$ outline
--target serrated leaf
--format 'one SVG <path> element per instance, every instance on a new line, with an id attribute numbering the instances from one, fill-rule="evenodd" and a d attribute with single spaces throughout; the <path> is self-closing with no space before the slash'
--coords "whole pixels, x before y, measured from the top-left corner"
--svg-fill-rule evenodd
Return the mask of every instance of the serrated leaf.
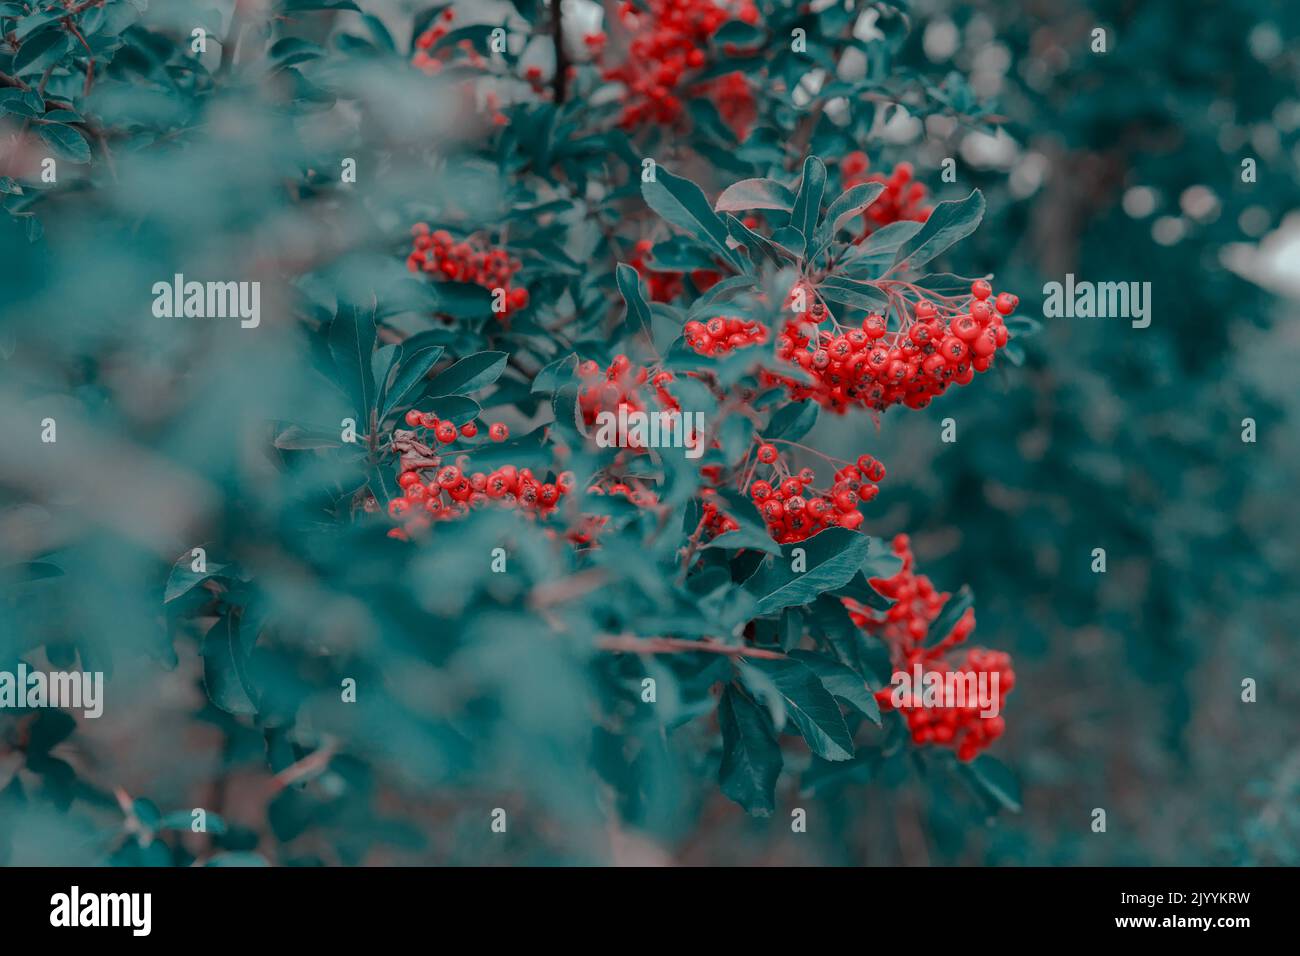
<path id="1" fill-rule="evenodd" d="M 772 179 L 754 178 L 739 181 L 726 188 L 714 204 L 714 209 L 719 212 L 732 212 L 759 209 L 769 209 L 790 212 L 794 206 L 795 196 L 788 187 Z"/>
<path id="2" fill-rule="evenodd" d="M 795 725 L 814 754 L 830 761 L 848 760 L 853 757 L 854 744 L 838 705 L 815 672 L 799 661 L 790 658 L 780 659 L 749 658 L 740 665 L 742 675 L 747 670 L 755 670 L 767 677 L 777 688 L 785 704 L 788 717 Z"/>
<path id="3" fill-rule="evenodd" d="M 943 202 L 936 206 L 925 223 L 915 235 L 900 246 L 894 257 L 894 265 L 905 264 L 908 269 L 916 271 L 957 242 L 973 233 L 982 219 L 986 207 L 982 193 L 976 188 L 964 200 Z"/>
<path id="4" fill-rule="evenodd" d="M 424 392 L 429 396 L 438 396 L 468 393 L 491 385 L 498 379 L 506 367 L 508 356 L 506 352 L 484 351 L 465 357 L 435 377 Z"/>
<path id="5" fill-rule="evenodd" d="M 727 245 L 728 231 L 722 220 L 713 210 L 700 188 L 693 182 L 659 167 L 654 180 L 641 183 L 642 195 L 648 205 L 666 221 L 682 229 L 694 238 L 710 247 L 737 270 L 744 270 L 744 264 L 736 253 Z"/>
<path id="6" fill-rule="evenodd" d="M 870 538 L 846 528 L 830 528 L 802 542 L 783 546 L 781 557 L 765 561 L 745 585 L 758 599 L 756 614 L 767 614 L 786 607 L 806 605 L 821 594 L 844 585 L 856 574 L 869 549 Z M 802 549 L 803 572 L 792 570 L 795 549 Z"/>
<path id="7" fill-rule="evenodd" d="M 845 665 L 821 654 L 805 650 L 791 650 L 789 656 L 803 664 L 816 674 L 826 689 L 836 698 L 843 701 L 857 710 L 879 727 L 881 723 L 879 707 L 864 678 Z"/>
<path id="8" fill-rule="evenodd" d="M 718 781 L 722 792 L 753 816 L 768 816 L 775 810 L 775 788 L 783 763 L 780 747 L 766 712 L 732 684 L 728 684 L 719 703 L 718 720 L 722 738 L 723 752 Z"/>

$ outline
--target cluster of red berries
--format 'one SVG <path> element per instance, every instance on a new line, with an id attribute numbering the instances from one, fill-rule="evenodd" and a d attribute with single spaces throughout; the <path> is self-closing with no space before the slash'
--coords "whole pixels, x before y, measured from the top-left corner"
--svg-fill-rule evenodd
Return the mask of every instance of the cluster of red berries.
<path id="1" fill-rule="evenodd" d="M 430 431 L 440 444 L 450 444 L 462 438 L 476 438 L 480 430 L 475 422 L 466 422 L 458 428 L 451 420 L 441 420 L 431 413 L 424 413 L 412 408 L 405 414 L 405 423 L 412 428 L 420 428 Z M 508 426 L 500 422 L 489 425 L 489 436 L 493 442 L 504 442 L 509 436 Z"/>
<path id="2" fill-rule="evenodd" d="M 417 37 L 415 43 L 415 52 L 412 61 L 415 66 L 430 75 L 437 75 L 451 59 L 456 49 L 463 52 L 469 65 L 481 68 L 486 67 L 487 60 L 475 50 L 470 40 L 462 39 L 453 47 L 449 47 L 433 52 L 433 47 L 450 32 L 449 23 L 455 19 L 455 13 L 450 7 L 440 13 L 441 22 L 437 21 Z"/>
<path id="3" fill-rule="evenodd" d="M 666 389 L 675 378 L 669 371 L 652 372 L 644 366 L 634 365 L 626 355 L 620 354 L 615 356 L 607 368 L 603 369 L 594 361 L 588 360 L 578 364 L 577 373 L 581 382 L 578 393 L 578 403 L 585 425 L 592 426 L 602 412 L 618 413 L 621 408 L 629 412 L 647 411 L 647 400 L 641 389 L 648 383 L 653 387 L 655 400 L 662 409 L 681 411 L 678 402 Z"/>
<path id="4" fill-rule="evenodd" d="M 757 23 L 759 14 L 752 0 L 739 0 L 731 10 L 711 0 L 647 0 L 646 11 L 627 1 L 619 9 L 619 20 L 632 36 L 626 62 L 603 71 L 604 80 L 621 82 L 629 89 L 619 125 L 628 130 L 648 121 L 668 126 L 677 122 L 685 112 L 684 100 L 697 93 L 695 87 L 712 94 L 722 114 L 742 139 L 756 111 L 752 92 L 742 73 L 735 73 L 700 84 L 691 77 L 707 65 L 705 52 L 713 35 L 733 16 L 749 24 Z"/>
<path id="5" fill-rule="evenodd" d="M 893 541 L 893 550 L 903 561 L 902 569 L 889 578 L 872 578 L 870 583 L 878 592 L 896 602 L 885 612 L 877 612 L 848 599 L 844 601 L 855 624 L 887 642 L 895 671 L 913 675 L 918 664 L 922 674 L 997 674 L 998 716 L 982 716 L 980 703 L 967 699 L 962 705 L 943 701 L 926 706 L 917 687 L 903 705 L 897 708 L 905 719 L 915 745 L 931 744 L 953 748 L 959 760 L 969 761 L 1004 733 L 1005 724 L 1001 714 L 1007 693 L 1014 688 L 1015 678 L 1009 654 L 972 647 L 961 654 L 954 653 L 957 645 L 963 643 L 975 629 L 974 610 L 968 609 L 941 640 L 931 647 L 922 646 L 932 624 L 951 595 L 937 591 L 928 577 L 917 573 L 908 537 L 900 534 Z M 883 710 L 895 709 L 893 687 L 876 692 L 876 700 Z"/>
<path id="6" fill-rule="evenodd" d="M 487 69 L 488 60 L 475 49 L 471 40 L 462 38 L 455 45 L 434 50 L 435 45 L 451 31 L 448 25 L 455 17 L 454 11 L 449 7 L 441 12 L 440 19 L 417 37 L 412 62 L 417 68 L 429 75 L 437 75 L 460 53 L 463 57 L 458 62 L 477 69 Z M 489 110 L 493 124 L 500 126 L 508 124 L 508 118 L 500 109 L 499 97 L 490 91 L 485 98 L 485 106 Z M 534 89 L 540 88 L 534 83 Z"/>
<path id="7" fill-rule="evenodd" d="M 405 463 L 398 480 L 403 493 L 389 502 L 389 516 L 402 523 L 402 527 L 390 530 L 389 536 L 406 540 L 410 533 L 427 529 L 432 523 L 464 517 L 470 510 L 483 507 L 493 502 L 509 507 L 517 507 L 543 515 L 553 510 L 563 495 L 572 489 L 573 475 L 566 473 L 551 481 L 539 481 L 529 469 L 508 465 L 489 472 L 470 471 L 471 455 L 458 454 L 453 463 L 448 463 L 446 455 L 437 453 L 438 446 L 449 446 L 463 439 L 473 439 L 479 436 L 479 426 L 471 421 L 457 427 L 453 421 L 438 419 L 436 415 L 411 409 L 404 418 L 409 428 L 426 430 L 433 435 L 427 446 L 419 445 L 420 452 L 411 463 Z M 488 435 L 493 442 L 503 442 L 509 438 L 508 426 L 498 421 L 488 426 Z M 448 455 L 456 449 L 444 449 Z"/>
<path id="8" fill-rule="evenodd" d="M 805 540 L 830 527 L 859 528 L 864 521 L 858 505 L 873 500 L 879 493 L 878 483 L 886 477 L 884 465 L 869 455 L 860 456 L 856 463 L 847 463 L 835 472 L 833 486 L 825 489 L 814 488 L 815 471 L 805 467 L 796 472 L 791 469 L 776 445 L 762 442 L 757 448 L 754 465 L 748 472 L 748 492 L 765 521 L 769 533 L 776 542 L 783 544 Z M 718 501 L 715 488 L 704 488 L 703 493 L 703 525 L 712 537 L 738 528 L 738 524 Z M 770 466 L 767 477 L 755 480 L 760 464 Z"/>
<path id="9" fill-rule="evenodd" d="M 694 320 L 687 322 L 684 328 L 684 341 L 700 355 L 721 355 L 735 348 L 767 343 L 769 336 L 767 327 L 759 322 L 724 316 L 716 316 L 704 322 Z"/>
<path id="10" fill-rule="evenodd" d="M 882 226 L 905 220 L 924 222 L 929 218 L 933 208 L 928 204 L 928 190 L 924 184 L 913 179 L 913 166 L 905 162 L 897 164 L 889 176 L 878 173 L 868 174 L 869 160 L 865 152 L 855 151 L 846 155 L 840 163 L 844 189 L 868 182 L 883 183 L 884 192 L 865 210 L 863 238 Z"/>
<path id="11" fill-rule="evenodd" d="M 456 282 L 473 283 L 488 289 L 503 289 L 504 298 L 498 317 L 505 322 L 511 313 L 527 306 L 529 299 L 528 290 L 522 286 L 511 287 L 512 280 L 523 264 L 500 249 L 483 249 L 468 241 L 456 242 L 448 231 L 443 229 L 431 231 L 427 223 L 421 222 L 412 227 L 413 245 L 407 259 L 407 268 L 413 272 L 424 272 Z"/>
<path id="12" fill-rule="evenodd" d="M 465 471 L 469 458 L 462 456 L 461 463 L 432 467 L 433 477 L 426 481 L 423 468 L 404 471 L 398 479 L 404 495 L 389 501 L 389 516 L 402 522 L 403 527 L 390 529 L 389 536 L 405 540 L 409 535 L 426 529 L 435 522 L 462 518 L 472 509 L 478 509 L 495 502 L 507 508 L 516 508 L 542 516 L 549 514 L 572 488 L 573 476 L 567 471 L 551 481 L 539 481 L 529 469 L 506 465 L 489 473 Z"/>
<path id="13" fill-rule="evenodd" d="M 814 303 L 806 319 L 791 319 L 776 340 L 777 357 L 800 367 L 812 379 L 811 383 L 766 370 L 760 375 L 764 385 L 784 384 L 794 400 L 810 399 L 839 414 L 857 404 L 880 412 L 896 403 L 920 409 L 955 383 L 963 386 L 992 366 L 996 352 L 1007 344 L 1009 334 L 1004 319 L 1018 307 L 1019 298 L 1009 293 L 994 294 L 989 282 L 981 279 L 973 283 L 970 300 L 920 298 L 914 305 L 911 321 L 899 330 L 891 331 L 884 316 L 870 313 L 857 328 L 818 329 L 828 313 L 821 302 Z M 908 286 L 916 295 L 927 295 L 924 290 Z"/>

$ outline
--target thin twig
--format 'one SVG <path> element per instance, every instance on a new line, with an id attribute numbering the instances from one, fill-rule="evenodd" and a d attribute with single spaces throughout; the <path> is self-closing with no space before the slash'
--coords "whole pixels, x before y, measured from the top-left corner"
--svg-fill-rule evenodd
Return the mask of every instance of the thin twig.
<path id="1" fill-rule="evenodd" d="M 561 9 L 563 0 L 550 0 L 552 10 L 551 23 L 553 40 L 555 48 L 555 74 L 553 80 L 554 98 L 557 106 L 565 102 L 567 94 L 567 78 L 569 63 L 564 43 L 562 17 Z"/>
<path id="2" fill-rule="evenodd" d="M 742 645 L 731 645 L 702 641 L 659 637 L 651 638 L 641 638 L 634 635 L 619 635 L 599 638 L 596 646 L 602 650 L 623 653 L 652 654 L 704 652 L 734 657 L 747 657 L 765 659 L 786 659 L 786 654 Z"/>

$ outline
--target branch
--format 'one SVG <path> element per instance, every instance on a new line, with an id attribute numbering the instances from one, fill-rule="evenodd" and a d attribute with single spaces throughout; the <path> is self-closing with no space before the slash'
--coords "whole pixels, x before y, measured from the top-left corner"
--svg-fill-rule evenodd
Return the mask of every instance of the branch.
<path id="1" fill-rule="evenodd" d="M 304 778 L 324 770 L 338 750 L 338 744 L 332 740 L 327 740 L 322 746 L 304 758 L 276 774 L 272 781 L 272 793 L 276 793 Z"/>
<path id="2" fill-rule="evenodd" d="M 217 72 L 218 77 L 228 73 L 233 64 L 243 29 L 243 18 L 240 0 L 236 0 L 232 13 L 229 27 L 226 38 L 221 43 L 221 57 Z"/>
<path id="3" fill-rule="evenodd" d="M 554 97 L 557 106 L 565 102 L 567 94 L 567 77 L 569 65 L 567 54 L 564 44 L 561 9 L 563 0 L 550 0 L 552 11 L 551 23 L 553 40 L 555 48 L 555 74 L 553 79 Z"/>
<path id="4" fill-rule="evenodd" d="M 596 645 L 599 649 L 619 653 L 651 654 L 704 652 L 736 657 L 745 657 L 767 659 L 786 659 L 787 655 L 779 652 L 765 650 L 744 645 L 730 645 L 704 641 L 656 637 L 652 638 L 640 638 L 634 635 L 618 635 L 599 638 Z"/>

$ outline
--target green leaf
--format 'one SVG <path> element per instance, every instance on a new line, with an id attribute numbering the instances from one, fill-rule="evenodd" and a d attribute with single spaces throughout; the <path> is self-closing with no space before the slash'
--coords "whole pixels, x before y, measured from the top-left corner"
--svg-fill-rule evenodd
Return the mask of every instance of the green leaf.
<path id="1" fill-rule="evenodd" d="M 919 232 L 923 224 L 912 220 L 904 220 L 891 223 L 873 232 L 863 241 L 850 247 L 837 264 L 836 273 L 848 277 L 875 277 L 873 273 L 887 265 L 901 246 Z"/>
<path id="2" fill-rule="evenodd" d="M 817 156 L 809 156 L 805 161 L 800 185 L 791 216 L 791 226 L 798 230 L 804 238 L 804 250 L 805 258 L 810 258 L 815 244 L 815 233 L 820 214 L 820 208 L 825 188 L 827 173 L 824 163 Z"/>
<path id="3" fill-rule="evenodd" d="M 836 234 L 855 217 L 859 215 L 875 201 L 884 189 L 884 184 L 873 182 L 858 184 L 845 191 L 830 204 L 823 220 L 816 232 L 816 241 L 809 258 L 814 259 L 832 242 Z"/>
<path id="4" fill-rule="evenodd" d="M 80 131 L 70 126 L 59 124 L 41 124 L 36 127 L 36 133 L 55 151 L 68 160 L 79 163 L 88 163 L 92 157 L 88 143 Z"/>
<path id="5" fill-rule="evenodd" d="M 931 622 L 924 641 L 924 646 L 932 646 L 945 638 L 962 616 L 974 603 L 973 594 L 969 586 L 963 585 L 957 593 L 949 597 L 941 611 Z"/>
<path id="6" fill-rule="evenodd" d="M 51 25 L 27 37 L 22 43 L 13 60 L 12 67 L 13 74 L 18 75 L 40 71 L 63 55 L 67 48 L 69 36 L 59 25 Z"/>
<path id="7" fill-rule="evenodd" d="M 10 112 L 23 116 L 33 118 L 40 117 L 44 110 L 44 102 L 36 91 L 25 92 L 18 88 L 0 89 L 0 115 Z"/>
<path id="8" fill-rule="evenodd" d="M 711 548 L 742 549 L 751 549 L 774 555 L 781 555 L 780 546 L 772 539 L 763 520 L 751 498 L 733 489 L 720 488 L 717 495 L 726 502 L 725 511 L 737 522 L 738 528 L 712 539 L 702 550 Z"/>
<path id="9" fill-rule="evenodd" d="M 820 594 L 842 586 L 850 581 L 857 572 L 868 551 L 871 538 L 846 528 L 830 528 L 802 542 L 783 546 L 781 557 L 765 561 L 744 585 L 759 599 L 755 614 L 767 614 L 787 607 L 808 604 Z M 803 553 L 799 557 L 804 571 L 793 571 L 796 554 L 801 549 Z"/>
<path id="10" fill-rule="evenodd" d="M 775 685 L 785 705 L 787 716 L 797 727 L 813 753 L 829 761 L 847 760 L 853 757 L 854 744 L 838 704 L 814 671 L 797 660 L 752 658 L 740 664 L 742 675 L 749 669 L 758 671 Z"/>
<path id="11" fill-rule="evenodd" d="M 325 10 L 337 10 L 361 12 L 354 0 L 285 0 L 284 9 L 290 11 Z"/>
<path id="12" fill-rule="evenodd" d="M 77 720 L 62 710 L 41 710 L 30 727 L 26 749 L 29 758 L 34 755 L 45 755 L 74 732 L 77 726 Z"/>
<path id="13" fill-rule="evenodd" d="M 815 425 L 819 416 L 819 406 L 813 401 L 787 403 L 773 415 L 763 434 L 766 439 L 781 439 L 796 442 L 806 435 Z"/>
<path id="14" fill-rule="evenodd" d="M 789 656 L 805 665 L 817 675 L 828 692 L 857 710 L 879 727 L 881 723 L 879 707 L 864 678 L 848 667 L 824 655 L 805 650 L 791 650 Z"/>
<path id="15" fill-rule="evenodd" d="M 323 56 L 326 51 L 318 45 L 308 40 L 295 37 L 283 37 L 274 43 L 268 52 L 268 58 L 276 62 L 277 68 L 290 66 Z"/>
<path id="16" fill-rule="evenodd" d="M 397 368 L 397 373 L 384 398 L 380 416 L 381 421 L 396 410 L 413 401 L 419 384 L 444 353 L 443 347 L 431 345 L 417 348 L 407 356 L 400 347 L 394 358 L 394 364 Z"/>
<path id="17" fill-rule="evenodd" d="M 719 212 L 732 212 L 756 209 L 770 209 L 791 212 L 796 198 L 789 188 L 772 179 L 756 178 L 742 180 L 726 188 L 714 204 L 714 209 Z"/>
<path id="18" fill-rule="evenodd" d="M 973 233 L 982 219 L 985 208 L 985 201 L 980 190 L 975 189 L 964 200 L 943 202 L 937 205 L 926 222 L 914 236 L 900 246 L 894 257 L 894 265 L 905 264 L 908 269 L 916 271 L 957 242 Z"/>
<path id="19" fill-rule="evenodd" d="M 569 352 L 556 359 L 541 369 L 534 378 L 530 388 L 530 394 L 551 394 L 570 382 L 579 361 L 578 357 L 575 353 Z"/>
<path id="20" fill-rule="evenodd" d="M 875 285 L 838 276 L 829 276 L 821 281 L 816 288 L 825 299 L 863 311 L 884 313 L 889 305 L 888 297 Z"/>
<path id="21" fill-rule="evenodd" d="M 1011 770 L 995 758 L 985 755 L 977 758 L 969 763 L 958 765 L 960 770 L 975 787 L 995 804 L 1014 812 L 1019 812 L 1022 807 L 1020 785 Z"/>
<path id="22" fill-rule="evenodd" d="M 67 124 L 84 122 L 84 118 L 80 114 L 73 110 L 67 109 L 54 109 L 37 118 L 40 122 L 61 123 Z"/>
<path id="23" fill-rule="evenodd" d="M 618 263 L 616 271 L 616 283 L 627 306 L 626 334 L 632 335 L 643 333 L 648 336 L 652 333 L 650 308 L 642 292 L 639 275 L 633 267 L 623 263 Z"/>
<path id="24" fill-rule="evenodd" d="M 396 498 L 401 497 L 403 493 L 397 482 L 396 465 L 391 462 L 378 462 L 369 469 L 367 483 L 368 488 L 383 508 L 387 508 L 389 502 Z"/>
<path id="25" fill-rule="evenodd" d="M 720 217 L 714 212 L 700 188 L 690 180 L 674 175 L 660 166 L 656 172 L 655 180 L 641 183 L 642 195 L 648 205 L 666 221 L 682 229 L 694 238 L 712 248 L 726 261 L 738 270 L 744 271 L 744 263 L 727 243 L 728 231 Z"/>
<path id="26" fill-rule="evenodd" d="M 435 377 L 424 392 L 431 396 L 440 396 L 472 392 L 486 387 L 494 383 L 500 376 L 506 367 L 508 356 L 506 352 L 486 351 L 473 354 L 459 361 Z"/>
<path id="27" fill-rule="evenodd" d="M 976 279 L 954 275 L 949 273 L 942 273 L 923 276 L 915 281 L 916 286 L 941 296 L 962 297 L 970 295 L 972 286 Z"/>
<path id="28" fill-rule="evenodd" d="M 734 216 L 728 213 L 724 220 L 731 236 L 738 243 L 746 247 L 752 260 L 757 252 L 763 254 L 778 268 L 798 261 L 797 255 L 780 245 L 755 232 Z M 749 278 L 747 277 L 731 277 L 735 278 Z M 691 311 L 696 311 L 694 305 Z"/>
<path id="29" fill-rule="evenodd" d="M 352 402 L 353 408 L 360 416 L 358 421 L 362 429 L 368 429 L 370 413 L 375 406 L 377 396 L 371 358 L 377 336 L 373 302 L 369 309 L 365 310 L 341 301 L 328 331 L 329 350 L 334 361 L 338 385 Z"/>
<path id="30" fill-rule="evenodd" d="M 194 558 L 191 553 L 186 553 L 175 563 L 166 583 L 163 602 L 168 603 L 182 596 L 204 581 L 213 578 L 223 577 L 222 573 L 229 565 L 216 563 L 207 563 L 205 572 L 195 572 L 192 568 Z"/>
<path id="31" fill-rule="evenodd" d="M 449 420 L 458 426 L 462 425 L 477 418 L 481 413 L 481 407 L 478 402 L 460 395 L 448 395 L 434 398 L 430 404 L 428 410 L 439 418 Z"/>
<path id="32" fill-rule="evenodd" d="M 204 661 L 204 682 L 207 693 L 213 704 L 230 714 L 246 716 L 256 714 L 255 694 L 246 674 L 247 656 L 241 643 L 239 625 L 233 613 L 227 612 L 209 630 L 203 641 L 202 654 Z"/>
<path id="33" fill-rule="evenodd" d="M 775 786 L 783 764 L 781 750 L 767 713 L 734 685 L 728 684 L 719 703 L 718 720 L 722 737 L 723 752 L 718 781 L 722 792 L 753 816 L 768 816 L 775 810 Z"/>

